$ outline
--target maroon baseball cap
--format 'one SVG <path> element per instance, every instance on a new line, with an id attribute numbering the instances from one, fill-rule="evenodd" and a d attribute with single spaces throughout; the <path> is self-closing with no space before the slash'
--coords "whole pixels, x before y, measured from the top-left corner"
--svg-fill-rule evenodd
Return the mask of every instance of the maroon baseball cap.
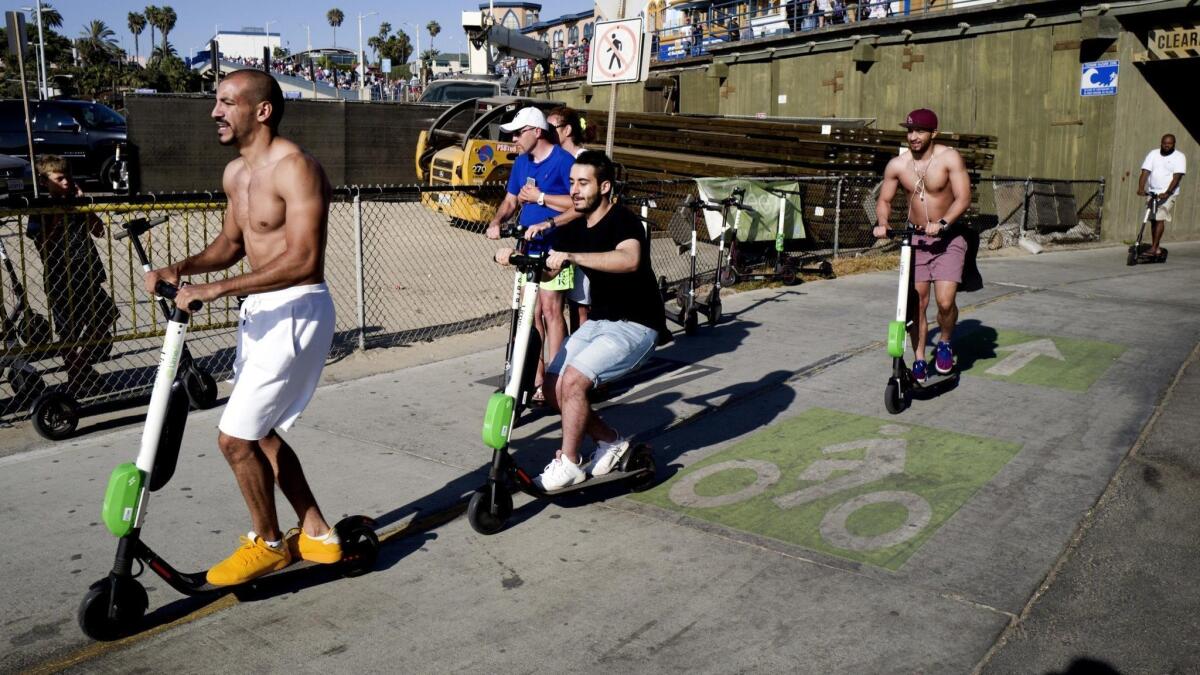
<path id="1" fill-rule="evenodd" d="M 938 119 L 936 115 L 932 110 L 926 109 L 917 109 L 908 114 L 905 121 L 900 126 L 911 129 L 918 129 L 934 131 L 938 129 Z"/>

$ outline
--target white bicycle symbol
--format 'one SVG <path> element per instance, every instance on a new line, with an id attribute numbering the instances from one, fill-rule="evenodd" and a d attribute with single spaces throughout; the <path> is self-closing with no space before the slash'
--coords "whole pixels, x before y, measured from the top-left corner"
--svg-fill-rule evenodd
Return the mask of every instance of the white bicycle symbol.
<path id="1" fill-rule="evenodd" d="M 932 520 L 932 510 L 928 502 L 918 494 L 905 491 L 879 491 L 856 496 L 827 511 L 820 524 L 820 534 L 826 542 L 839 548 L 861 552 L 875 551 L 906 542 L 917 536 Z M 798 480 L 823 482 L 771 499 L 781 509 L 790 509 L 904 472 L 908 441 L 896 437 L 908 431 L 904 426 L 889 424 L 880 428 L 880 434 L 891 438 L 862 439 L 828 446 L 821 449 L 824 455 L 833 455 L 856 450 L 864 450 L 863 459 L 822 459 L 815 461 L 798 476 Z M 669 490 L 668 497 L 679 506 L 694 508 L 711 508 L 736 504 L 760 495 L 782 478 L 777 465 L 769 461 L 746 459 L 725 461 L 702 468 L 684 477 Z M 866 506 L 885 503 L 903 506 L 907 514 L 904 523 L 889 532 L 873 536 L 854 535 L 846 529 L 847 520 L 853 513 Z M 705 478 L 727 471 L 739 469 L 753 471 L 756 475 L 753 483 L 733 493 L 711 496 L 696 494 L 697 485 Z M 831 479 L 834 472 L 848 472 Z"/>

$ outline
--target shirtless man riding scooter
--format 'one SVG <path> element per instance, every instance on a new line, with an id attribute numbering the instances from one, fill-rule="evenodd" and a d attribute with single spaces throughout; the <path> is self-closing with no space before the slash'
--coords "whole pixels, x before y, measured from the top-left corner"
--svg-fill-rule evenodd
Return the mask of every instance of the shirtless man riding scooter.
<path id="1" fill-rule="evenodd" d="M 958 316 L 956 297 L 967 253 L 967 242 L 963 236 L 952 231 L 954 225 L 970 206 L 970 183 L 964 161 L 956 149 L 932 143 L 937 136 L 938 122 L 936 114 L 927 108 L 912 111 L 901 126 L 907 128 L 909 151 L 894 158 L 887 165 L 876 206 L 877 224 L 872 233 L 877 238 L 886 238 L 892 201 L 899 185 L 909 194 L 908 220 L 921 234 L 913 236 L 914 258 L 914 284 L 919 300 L 915 333 L 912 337 L 915 352 L 912 373 L 917 382 L 924 383 L 929 375 L 925 352 L 928 328 L 926 313 L 932 284 L 936 301 L 939 332 L 934 365 L 939 374 L 948 374 L 953 370 L 955 362 L 951 341 Z"/>

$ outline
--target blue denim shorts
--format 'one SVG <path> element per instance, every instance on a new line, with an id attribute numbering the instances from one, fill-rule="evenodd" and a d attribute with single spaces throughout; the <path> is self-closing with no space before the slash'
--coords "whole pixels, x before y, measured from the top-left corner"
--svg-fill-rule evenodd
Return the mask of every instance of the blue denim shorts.
<path id="1" fill-rule="evenodd" d="M 547 367 L 547 371 L 558 375 L 569 365 L 590 379 L 594 386 L 614 379 L 635 369 L 649 357 L 656 344 L 657 332 L 649 327 L 630 321 L 587 320 L 570 337 Z"/>

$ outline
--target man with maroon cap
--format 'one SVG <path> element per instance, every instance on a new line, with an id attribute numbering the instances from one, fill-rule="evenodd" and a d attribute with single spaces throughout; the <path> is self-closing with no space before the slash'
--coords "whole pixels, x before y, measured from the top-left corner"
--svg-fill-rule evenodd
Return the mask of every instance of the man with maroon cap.
<path id="1" fill-rule="evenodd" d="M 908 151 L 892 159 L 887 165 L 876 206 L 877 224 L 872 233 L 879 238 L 885 238 L 892 201 L 900 185 L 909 196 L 907 221 L 922 233 L 913 237 L 914 257 L 913 278 L 919 301 L 915 334 L 913 340 L 915 355 L 911 373 L 918 382 L 926 381 L 928 366 L 925 353 L 928 325 L 926 314 L 932 284 L 938 310 L 939 339 L 935 352 L 935 369 L 942 374 L 950 373 L 955 366 L 951 340 L 958 316 L 956 297 L 962 277 L 968 242 L 953 227 L 970 205 L 970 183 L 965 164 L 960 154 L 953 148 L 932 143 L 938 128 L 937 114 L 927 108 L 912 111 L 901 126 L 907 128 Z"/>

